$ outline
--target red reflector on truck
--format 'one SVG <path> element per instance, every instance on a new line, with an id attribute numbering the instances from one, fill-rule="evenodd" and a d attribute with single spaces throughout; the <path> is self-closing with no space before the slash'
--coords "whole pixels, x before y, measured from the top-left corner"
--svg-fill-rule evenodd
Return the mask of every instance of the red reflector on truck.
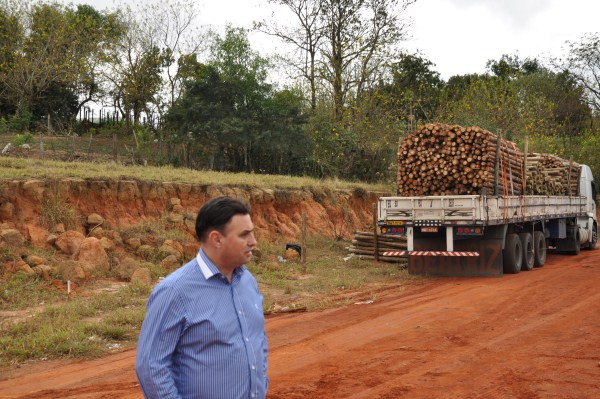
<path id="1" fill-rule="evenodd" d="M 453 257 L 474 256 L 479 256 L 479 252 L 459 252 L 453 251 L 455 252 L 441 251 L 399 251 L 395 252 L 383 252 L 383 256 L 449 256 Z"/>

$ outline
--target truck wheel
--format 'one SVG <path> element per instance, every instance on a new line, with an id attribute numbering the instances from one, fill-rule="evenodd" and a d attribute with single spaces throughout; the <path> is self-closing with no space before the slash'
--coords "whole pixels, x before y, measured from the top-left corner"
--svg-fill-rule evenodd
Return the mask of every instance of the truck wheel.
<path id="1" fill-rule="evenodd" d="M 534 265 L 534 250 L 533 241 L 531 233 L 527 232 L 519 233 L 519 238 L 521 242 L 523 253 L 522 270 L 529 271 L 533 269 Z"/>
<path id="2" fill-rule="evenodd" d="M 591 240 L 586 247 L 587 249 L 591 250 L 595 249 L 597 245 L 598 235 L 597 227 L 598 226 L 594 225 L 592 231 L 592 235 Z"/>
<path id="3" fill-rule="evenodd" d="M 546 260 L 547 252 L 547 247 L 545 237 L 543 231 L 534 231 L 533 237 L 534 255 L 534 267 L 540 267 L 544 266 Z"/>
<path id="4" fill-rule="evenodd" d="M 503 269 L 505 273 L 511 274 L 515 274 L 520 272 L 522 264 L 523 256 L 523 251 L 522 247 L 521 242 L 518 235 L 514 233 L 506 235 L 505 246 L 503 253 Z"/>
<path id="5" fill-rule="evenodd" d="M 574 243 L 574 248 L 572 252 L 573 255 L 578 255 L 580 252 L 581 248 L 580 237 L 580 233 L 578 227 L 575 234 Z"/>

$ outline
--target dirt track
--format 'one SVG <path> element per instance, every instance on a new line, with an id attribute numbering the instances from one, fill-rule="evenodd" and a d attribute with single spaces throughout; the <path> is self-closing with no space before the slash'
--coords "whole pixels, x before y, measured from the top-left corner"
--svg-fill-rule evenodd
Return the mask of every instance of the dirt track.
<path id="1" fill-rule="evenodd" d="M 371 303 L 318 312 L 280 316 L 267 319 L 267 326 L 270 343 L 270 398 L 572 398 L 600 398 L 600 249 L 575 256 L 552 255 L 544 268 L 500 278 L 442 278 L 420 282 L 401 291 L 397 288 L 387 290 Z M 93 361 L 46 362 L 25 366 L 13 373 L 0 377 L 0 398 L 141 398 L 133 369 L 135 350 L 130 350 Z"/>

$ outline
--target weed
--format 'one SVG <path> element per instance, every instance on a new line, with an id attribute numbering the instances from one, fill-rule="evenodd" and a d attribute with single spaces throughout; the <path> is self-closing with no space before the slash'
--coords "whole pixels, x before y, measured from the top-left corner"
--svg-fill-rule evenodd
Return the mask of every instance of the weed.
<path id="1" fill-rule="evenodd" d="M 27 132 L 27 133 L 20 134 L 16 134 L 13 139 L 12 143 L 16 146 L 21 146 L 25 144 L 32 144 L 34 139 L 33 135 L 31 133 Z"/>
<path id="2" fill-rule="evenodd" d="M 31 276 L 24 273 L 15 273 L 0 280 L 0 310 L 5 310 L 9 309 L 16 310 L 38 305 L 51 301 L 55 301 L 63 297 L 62 293 L 51 286 L 46 282 L 37 276 Z"/>
<path id="3" fill-rule="evenodd" d="M 76 297 L 71 301 L 58 305 L 49 306 L 37 314 L 20 322 L 0 324 L 0 360 L 11 362 L 19 362 L 27 359 L 45 357 L 51 358 L 69 356 L 93 356 L 101 353 L 105 350 L 107 342 L 114 341 L 134 342 L 138 334 L 144 315 L 145 304 L 149 293 L 149 288 L 134 283 L 115 292 L 105 292 L 89 297 Z"/>
<path id="4" fill-rule="evenodd" d="M 68 230 L 74 227 L 77 220 L 77 212 L 71 208 L 69 204 L 62 201 L 56 198 L 48 199 L 42 204 L 41 215 L 41 223 L 50 229 L 58 224 L 62 223 Z"/>

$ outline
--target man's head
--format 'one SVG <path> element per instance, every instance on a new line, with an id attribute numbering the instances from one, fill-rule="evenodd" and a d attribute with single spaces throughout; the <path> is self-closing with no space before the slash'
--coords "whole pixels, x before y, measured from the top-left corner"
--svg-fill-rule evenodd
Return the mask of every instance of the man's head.
<path id="1" fill-rule="evenodd" d="M 226 226 L 235 215 L 250 215 L 250 206 L 240 200 L 224 196 L 219 196 L 211 199 L 201 207 L 197 216 L 195 228 L 198 239 L 203 242 L 208 238 L 208 234 L 213 230 L 218 230 L 221 234 L 225 234 Z"/>
<path id="2" fill-rule="evenodd" d="M 253 250 L 257 243 L 254 234 L 254 228 L 250 216 L 250 206 L 242 201 L 228 197 L 217 197 L 210 200 L 201 207 L 196 220 L 196 233 L 206 253 L 217 266 L 230 270 L 248 262 L 251 258 Z"/>

